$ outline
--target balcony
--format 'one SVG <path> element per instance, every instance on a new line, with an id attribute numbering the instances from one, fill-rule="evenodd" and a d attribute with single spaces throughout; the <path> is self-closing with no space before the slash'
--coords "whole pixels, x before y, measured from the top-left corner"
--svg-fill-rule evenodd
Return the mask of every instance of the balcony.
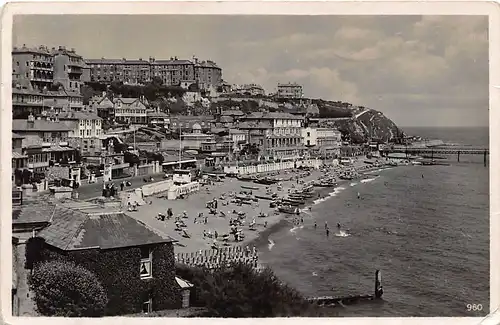
<path id="1" fill-rule="evenodd" d="M 49 161 L 45 161 L 47 162 L 36 162 L 28 163 L 27 165 L 28 169 L 40 168 L 49 167 Z"/>
<path id="2" fill-rule="evenodd" d="M 83 69 L 80 67 L 72 66 L 74 67 L 68 67 L 67 71 L 68 71 L 69 74 L 81 74 L 83 73 Z"/>

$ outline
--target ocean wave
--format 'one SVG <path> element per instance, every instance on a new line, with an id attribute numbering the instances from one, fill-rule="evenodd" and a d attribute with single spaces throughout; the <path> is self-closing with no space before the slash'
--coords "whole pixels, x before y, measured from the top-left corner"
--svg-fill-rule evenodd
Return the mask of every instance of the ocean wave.
<path id="1" fill-rule="evenodd" d="M 271 251 L 273 247 L 275 244 L 275 242 L 273 240 L 269 239 L 268 240 L 269 243 L 268 246 L 269 251 Z"/>
<path id="2" fill-rule="evenodd" d="M 341 230 L 339 232 L 335 233 L 335 236 L 340 237 L 347 237 L 351 235 L 345 231 Z"/>
<path id="3" fill-rule="evenodd" d="M 295 226 L 292 228 L 290 230 L 291 233 L 295 233 L 298 229 L 302 229 L 305 227 L 302 225 L 300 226 Z"/>
<path id="4" fill-rule="evenodd" d="M 361 180 L 361 183 L 366 183 L 371 182 L 377 179 L 379 176 L 375 176 L 377 177 L 365 179 Z"/>

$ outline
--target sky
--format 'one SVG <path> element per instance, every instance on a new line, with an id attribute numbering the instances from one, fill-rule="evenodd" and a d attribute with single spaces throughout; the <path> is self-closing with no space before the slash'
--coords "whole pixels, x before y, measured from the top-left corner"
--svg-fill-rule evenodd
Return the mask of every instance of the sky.
<path id="1" fill-rule="evenodd" d="M 233 84 L 258 83 L 268 92 L 275 92 L 277 82 L 296 82 L 303 85 L 305 97 L 349 102 L 381 111 L 399 126 L 433 127 L 437 126 L 456 127 L 488 126 L 489 79 L 488 54 L 488 20 L 486 16 L 261 16 L 129 15 L 125 16 L 94 15 L 14 16 L 13 46 L 36 46 L 42 44 L 52 48 L 61 45 L 74 49 L 85 58 L 108 58 L 147 59 L 152 56 L 158 59 L 181 58 L 191 58 L 195 55 L 202 60 L 214 60 L 223 70 L 223 80 Z"/>

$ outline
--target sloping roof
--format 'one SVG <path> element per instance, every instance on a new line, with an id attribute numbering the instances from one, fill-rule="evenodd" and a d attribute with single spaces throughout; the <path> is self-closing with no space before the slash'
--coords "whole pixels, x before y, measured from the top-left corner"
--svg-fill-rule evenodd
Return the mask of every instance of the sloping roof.
<path id="1" fill-rule="evenodd" d="M 59 119 L 64 120 L 101 120 L 101 119 L 97 114 L 93 112 L 77 111 L 63 111 L 57 115 Z"/>
<path id="2" fill-rule="evenodd" d="M 13 159 L 17 159 L 28 158 L 28 156 L 26 155 L 21 154 L 17 152 L 12 152 L 12 157 Z"/>
<path id="3" fill-rule="evenodd" d="M 29 223 L 45 222 L 49 222 L 55 211 L 56 207 L 55 205 L 48 204 L 41 202 L 36 202 L 36 204 L 24 204 L 20 206 L 13 208 L 12 213 L 12 224 L 17 225 Z"/>
<path id="4" fill-rule="evenodd" d="M 225 110 L 221 112 L 222 117 L 223 116 L 233 116 L 231 115 L 238 116 L 242 116 L 246 114 L 240 110 Z"/>
<path id="5" fill-rule="evenodd" d="M 141 222 L 121 212 L 116 213 L 90 214 L 74 209 L 66 207 L 58 206 L 51 223 L 48 227 L 39 232 L 39 236 L 45 239 L 46 243 L 64 250 L 86 249 L 93 248 L 108 249 L 160 243 L 173 242 L 172 238 L 151 229 Z"/>
<path id="6" fill-rule="evenodd" d="M 298 119 L 302 121 L 303 117 L 297 116 L 289 113 L 279 112 L 253 112 L 245 117 L 248 119 Z"/>
<path id="7" fill-rule="evenodd" d="M 14 119 L 12 122 L 12 130 L 16 132 L 20 132 L 39 131 L 68 131 L 72 130 L 72 128 L 63 123 L 59 123 L 45 120 L 35 120 L 32 126 L 28 126 L 28 119 Z"/>
<path id="8" fill-rule="evenodd" d="M 194 285 L 186 280 L 183 279 L 178 277 L 175 277 L 175 279 L 178 285 L 183 289 L 192 288 Z"/>

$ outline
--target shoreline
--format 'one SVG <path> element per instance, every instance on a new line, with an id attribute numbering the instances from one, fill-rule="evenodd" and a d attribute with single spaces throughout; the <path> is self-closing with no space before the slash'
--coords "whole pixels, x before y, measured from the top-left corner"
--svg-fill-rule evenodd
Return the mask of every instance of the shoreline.
<path id="1" fill-rule="evenodd" d="M 360 182 L 366 173 L 380 172 L 386 169 L 395 168 L 391 166 L 370 166 L 359 159 L 351 166 L 330 166 L 324 169 L 302 170 L 290 170 L 282 171 L 276 176 L 287 180 L 280 181 L 281 189 L 278 184 L 265 185 L 239 180 L 235 178 L 226 178 L 222 181 L 203 187 L 199 191 L 179 200 L 167 200 L 164 193 L 157 194 L 146 198 L 146 205 L 139 206 L 137 212 L 127 212 L 130 216 L 156 231 L 169 236 L 177 241 L 174 247 L 176 253 L 188 253 L 227 247 L 243 246 L 261 248 L 269 242 L 269 236 L 289 224 L 295 217 L 313 218 L 306 209 L 327 200 L 336 189 L 352 182 Z M 357 171 L 360 177 L 353 180 L 337 180 L 337 187 L 313 187 L 314 196 L 306 200 L 305 204 L 299 207 L 301 214 L 297 215 L 282 213 L 269 206 L 270 201 L 261 198 L 250 204 L 238 205 L 232 201 L 235 196 L 249 190 L 241 187 L 253 187 L 252 195 L 269 196 L 269 192 L 276 193 L 280 197 L 286 196 L 289 191 L 303 188 L 306 183 L 316 180 L 325 175 L 331 175 L 346 169 L 353 169 Z M 242 219 L 242 224 L 237 227 L 243 231 L 244 237 L 241 241 L 235 242 L 231 234 L 228 240 L 222 240 L 223 236 L 230 234 L 230 220 L 238 219 L 238 215 L 234 211 L 244 215 Z M 218 200 L 217 213 L 212 215 L 206 205 L 214 199 Z M 158 218 L 158 214 L 166 214 L 166 209 L 171 209 L 174 217 L 162 221 Z M 181 229 L 176 224 L 175 219 L 181 220 L 184 224 Z M 266 217 L 259 217 L 262 213 Z"/>
<path id="2" fill-rule="evenodd" d="M 270 237 L 271 235 L 280 231 L 287 225 L 291 225 L 290 220 L 290 215 L 282 214 L 282 219 L 275 223 L 268 228 L 258 233 L 258 236 L 247 243 L 243 242 L 242 246 L 255 246 L 260 251 L 266 243 L 270 245 Z M 319 205 L 334 197 L 329 194 L 334 193 L 337 188 L 345 186 L 350 186 L 351 183 L 356 182 L 357 184 L 362 183 L 360 178 L 353 180 L 341 180 L 337 181 L 337 186 L 328 188 L 322 188 L 318 187 L 314 189 L 314 193 L 320 195 L 312 201 L 308 200 L 304 206 L 300 208 L 301 214 L 308 214 L 307 209 L 316 205 Z M 399 167 L 408 167 L 401 164 L 401 166 L 385 166 L 370 168 L 359 172 L 360 176 L 370 174 L 374 172 L 381 172 Z"/>

